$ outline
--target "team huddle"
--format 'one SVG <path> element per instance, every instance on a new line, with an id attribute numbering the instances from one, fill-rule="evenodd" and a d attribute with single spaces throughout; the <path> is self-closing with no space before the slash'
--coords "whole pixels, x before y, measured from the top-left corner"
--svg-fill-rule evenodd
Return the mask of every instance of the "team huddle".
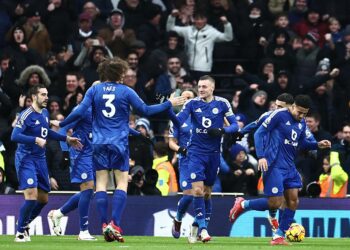
<path id="1" fill-rule="evenodd" d="M 98 210 L 104 240 L 124 242 L 120 222 L 127 199 L 129 160 L 128 135 L 141 136 L 139 132 L 129 128 L 129 116 L 131 108 L 146 116 L 167 111 L 172 122 L 169 147 L 179 154 L 180 187 L 184 192 L 178 204 L 177 214 L 173 223 L 172 233 L 175 238 L 180 238 L 181 222 L 189 206 L 193 202 L 195 218 L 192 224 L 188 241 L 193 244 L 197 241 L 207 242 L 212 239 L 207 229 L 212 210 L 211 191 L 220 166 L 220 149 L 222 136 L 226 133 L 238 136 L 256 129 L 254 139 L 259 160 L 258 167 L 262 172 L 265 198 L 246 200 L 238 197 L 229 213 L 230 222 L 235 222 L 239 215 L 248 210 L 269 210 L 271 224 L 275 232 L 271 244 L 286 245 L 285 232 L 293 221 L 294 215 L 298 205 L 298 189 L 302 186 L 300 176 L 295 167 L 294 160 L 297 150 L 302 149 L 312 150 L 331 146 L 328 140 L 316 142 L 308 130 L 304 120 L 311 104 L 310 98 L 302 94 L 294 98 L 286 93 L 275 101 L 282 107 L 270 114 L 266 114 L 257 121 L 240 130 L 228 100 L 214 95 L 215 82 L 212 77 L 205 75 L 200 78 L 198 84 L 198 98 L 194 91 L 185 90 L 179 98 L 171 96 L 167 101 L 156 105 L 147 106 L 130 87 L 122 84 L 127 65 L 122 59 L 113 58 L 103 61 L 98 68 L 100 81 L 88 89 L 83 100 L 64 121 L 49 121 L 46 107 L 48 99 L 47 89 L 41 85 L 34 86 L 31 90 L 33 105 L 22 112 L 10 139 L 18 143 L 15 163 L 20 186 L 24 193 L 25 200 L 20 209 L 15 242 L 30 242 L 29 225 L 39 214 L 48 201 L 48 194 L 50 187 L 45 155 L 45 145 L 48 138 L 68 143 L 71 166 L 71 183 L 80 183 L 80 192 L 74 195 L 59 209 L 50 211 L 48 215 L 53 225 L 53 230 L 56 235 L 61 235 L 60 221 L 63 216 L 75 209 L 79 210 L 80 225 L 79 240 L 97 240 L 88 232 L 88 218 L 90 202 L 95 190 L 95 199 Z M 110 171 L 113 171 L 117 184 L 112 200 L 112 216 L 107 215 L 108 202 L 107 189 Z M 52 131 L 49 127 L 50 122 L 61 128 L 59 133 Z M 279 222 L 275 217 L 278 208 L 284 209 Z M 177 115 L 173 112 L 172 107 L 184 105 Z M 73 129 L 73 136 L 66 136 L 67 129 Z M 62 148 L 67 146 L 62 143 Z"/>

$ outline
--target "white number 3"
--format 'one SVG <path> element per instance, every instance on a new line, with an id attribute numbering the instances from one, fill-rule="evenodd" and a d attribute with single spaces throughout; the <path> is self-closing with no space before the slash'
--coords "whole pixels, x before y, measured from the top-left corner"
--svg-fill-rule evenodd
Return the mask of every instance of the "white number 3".
<path id="1" fill-rule="evenodd" d="M 112 102 L 114 101 L 115 97 L 115 95 L 113 94 L 103 94 L 102 98 L 107 100 L 105 104 L 105 107 L 110 109 L 110 111 L 109 112 L 105 110 L 102 110 L 103 115 L 108 118 L 114 116 L 114 115 L 116 111 L 116 109 Z"/>

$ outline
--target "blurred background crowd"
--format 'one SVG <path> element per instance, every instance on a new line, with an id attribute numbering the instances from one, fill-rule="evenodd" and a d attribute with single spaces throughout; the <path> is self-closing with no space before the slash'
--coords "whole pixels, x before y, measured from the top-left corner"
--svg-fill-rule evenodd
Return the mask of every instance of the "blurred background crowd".
<path id="1" fill-rule="evenodd" d="M 33 102 L 26 92 L 31 86 L 41 83 L 47 86 L 49 93 L 48 109 L 52 119 L 63 120 L 82 99 L 85 92 L 98 77 L 96 69 L 103 58 L 116 56 L 126 60 L 130 67 L 125 76 L 124 83 L 135 90 L 146 104 L 157 104 L 174 91 L 179 96 L 184 89 L 195 89 L 198 78 L 208 73 L 216 79 L 216 94 L 230 101 L 241 127 L 255 120 L 266 111 L 276 109 L 275 98 L 283 92 L 311 95 L 313 106 L 306 120 L 307 124 L 317 140 L 328 139 L 341 151 L 341 166 L 350 175 L 350 126 L 343 125 L 350 120 L 350 15 L 350 1 L 340 0 L 149 0 L 1 0 L 0 5 L 0 193 L 12 193 L 18 186 L 14 163 L 16 144 L 10 141 L 11 132 L 19 113 Z M 177 175 L 177 155 L 168 148 L 169 137 L 168 120 L 166 113 L 146 118 L 134 113 L 130 116 L 130 126 L 154 140 L 154 145 L 150 145 L 136 137 L 130 137 L 130 178 L 129 193 L 137 195 L 148 194 L 168 195 L 174 192 L 161 192 L 156 186 L 160 177 L 157 165 L 160 159 L 166 159 L 173 168 L 165 182 Z M 251 195 L 261 194 L 254 147 L 253 136 L 248 134 L 239 142 L 232 144 L 232 137 L 223 138 L 222 163 L 214 191 L 223 192 L 241 192 Z M 56 141 L 47 141 L 47 158 L 53 190 L 78 190 L 76 186 L 70 184 L 68 157 Z M 312 152 L 300 152 L 296 163 L 305 184 L 303 195 L 309 182 L 320 181 L 321 174 L 330 175 L 331 171 L 327 164 L 328 150 L 320 150 Z"/>

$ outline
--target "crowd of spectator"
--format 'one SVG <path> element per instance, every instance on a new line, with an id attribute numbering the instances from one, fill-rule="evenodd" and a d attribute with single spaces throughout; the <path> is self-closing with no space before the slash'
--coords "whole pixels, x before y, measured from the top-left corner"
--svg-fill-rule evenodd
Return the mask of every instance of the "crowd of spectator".
<path id="1" fill-rule="evenodd" d="M 82 99 L 85 92 L 98 77 L 96 70 L 99 63 L 105 58 L 116 56 L 126 60 L 130 67 L 125 76 L 123 83 L 135 90 L 146 104 L 159 103 L 172 93 L 180 95 L 183 90 L 196 88 L 197 80 L 208 73 L 216 79 L 216 94 L 226 98 L 230 101 L 241 127 L 257 119 L 265 112 L 277 108 L 274 102 L 280 93 L 307 94 L 313 99 L 313 106 L 305 121 L 317 140 L 328 139 L 342 150 L 341 165 L 346 173 L 350 175 L 350 136 L 344 123 L 350 120 L 350 13 L 350 2 L 345 0 L 91 0 L 1 0 L 0 8 L 0 193 L 11 193 L 18 185 L 14 163 L 15 143 L 11 142 L 10 136 L 19 112 L 31 105 L 32 99 L 27 94 L 28 88 L 39 83 L 47 86 L 49 93 L 48 109 L 52 119 L 63 120 Z M 135 137 L 130 137 L 130 194 L 165 194 L 159 180 L 171 187 L 167 194 L 177 193 L 178 185 L 175 180 L 178 171 L 176 154 L 163 145 L 168 145 L 168 119 L 166 113 L 146 118 L 134 113 L 130 116 L 130 125 L 152 139 L 155 144 L 151 145 Z M 233 145 L 230 138 L 224 137 L 221 170 L 213 191 L 232 192 L 242 192 L 257 196 L 259 175 L 256 164 L 253 136 L 249 135 Z M 59 144 L 50 140 L 47 144 L 47 155 L 52 190 L 77 190 L 69 181 L 69 163 L 67 154 L 60 149 Z M 300 152 L 296 163 L 306 185 L 319 179 L 320 174 L 324 173 L 324 159 L 329 155 L 329 151 L 320 150 L 309 153 Z M 164 159 L 166 166 L 158 167 L 159 159 Z"/>

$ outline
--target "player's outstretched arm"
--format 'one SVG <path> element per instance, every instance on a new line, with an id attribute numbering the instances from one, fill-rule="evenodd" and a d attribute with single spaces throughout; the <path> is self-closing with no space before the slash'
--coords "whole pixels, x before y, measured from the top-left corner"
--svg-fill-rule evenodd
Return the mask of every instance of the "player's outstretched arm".
<path id="1" fill-rule="evenodd" d="M 82 103 L 68 115 L 65 120 L 59 123 L 59 127 L 63 127 L 67 125 L 76 121 L 77 120 L 82 118 L 82 117 L 88 109 L 90 107 L 86 104 Z"/>

